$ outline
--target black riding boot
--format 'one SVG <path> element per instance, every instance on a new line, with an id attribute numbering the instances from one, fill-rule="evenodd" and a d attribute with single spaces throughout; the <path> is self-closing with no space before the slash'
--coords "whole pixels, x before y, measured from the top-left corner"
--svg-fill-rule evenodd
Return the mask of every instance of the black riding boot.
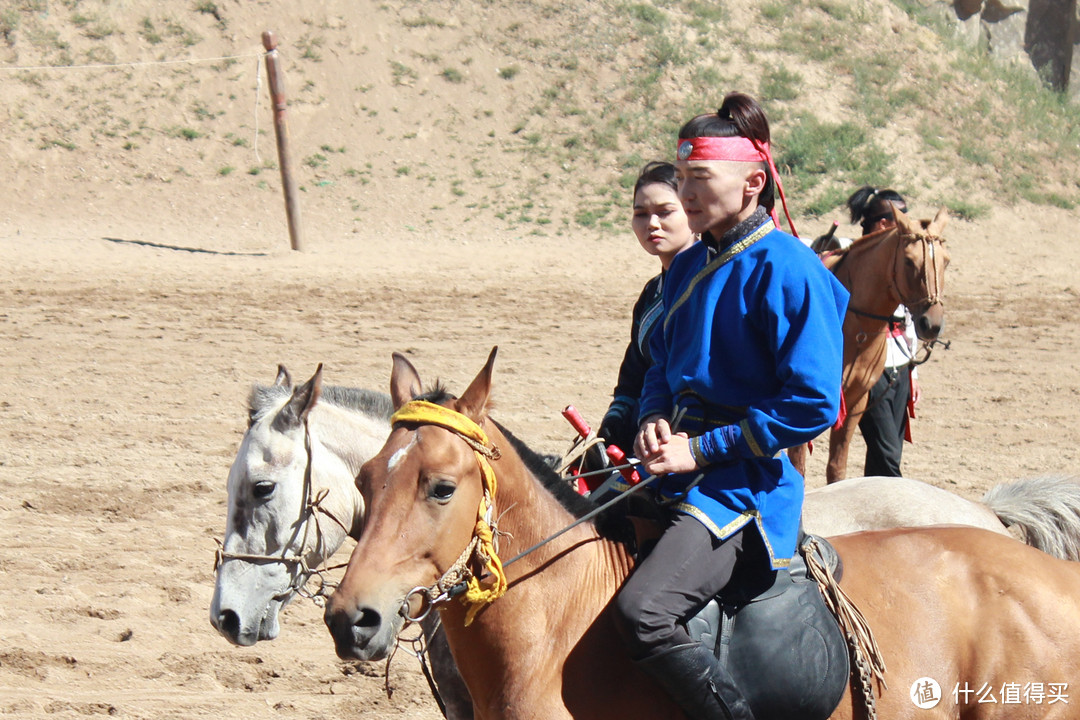
<path id="1" fill-rule="evenodd" d="M 710 651 L 699 643 L 694 642 L 673 647 L 659 654 L 635 663 L 660 684 L 685 712 L 690 720 L 753 720 L 753 714 L 747 702 L 729 674 L 718 662 Z"/>

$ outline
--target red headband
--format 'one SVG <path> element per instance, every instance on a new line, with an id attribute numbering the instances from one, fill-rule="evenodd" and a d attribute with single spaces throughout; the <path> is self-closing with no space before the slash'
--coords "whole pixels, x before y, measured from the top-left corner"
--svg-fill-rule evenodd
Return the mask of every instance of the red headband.
<path id="1" fill-rule="evenodd" d="M 677 157 L 679 161 L 712 161 L 761 162 L 766 163 L 772 173 L 792 234 L 798 236 L 788 210 L 785 197 L 778 173 L 771 155 L 769 143 L 740 136 L 720 137 L 707 136 L 678 140 Z M 779 219 L 774 207 L 771 215 L 776 227 L 780 227 Z"/>
<path id="2" fill-rule="evenodd" d="M 690 161 L 707 160 L 716 160 L 746 162 L 768 162 L 768 144 L 764 144 L 764 151 L 760 148 L 761 144 L 740 135 L 730 137 L 701 137 L 679 140 L 677 156 L 678 160 Z"/>

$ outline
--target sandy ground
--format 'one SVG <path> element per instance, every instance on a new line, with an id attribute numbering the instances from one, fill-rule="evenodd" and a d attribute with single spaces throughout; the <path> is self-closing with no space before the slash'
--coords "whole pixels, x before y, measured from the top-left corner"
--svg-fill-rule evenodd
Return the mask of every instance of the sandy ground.
<path id="1" fill-rule="evenodd" d="M 246 650 L 229 646 L 208 624 L 214 541 L 224 531 L 226 475 L 244 428 L 244 402 L 251 383 L 272 381 L 278 361 L 303 380 L 323 361 L 327 383 L 386 388 L 392 351 L 407 351 L 426 379 L 441 378 L 460 391 L 483 363 L 491 344 L 501 346 L 496 369 L 497 417 L 541 451 L 563 451 L 571 434 L 558 410 L 572 402 L 594 421 L 603 413 L 627 336 L 630 305 L 654 267 L 631 237 L 523 239 L 473 233 L 468 240 L 413 234 L 358 238 L 315 220 L 307 253 L 291 253 L 279 234 L 251 232 L 242 212 L 181 206 L 170 223 L 150 224 L 158 209 L 132 199 L 127 212 L 43 212 L 0 219 L 0 684 L 0 715 L 14 717 L 240 718 L 439 717 L 413 660 L 399 656 L 390 672 L 398 691 L 390 701 L 383 692 L 382 666 L 338 662 L 318 608 L 305 600 L 286 609 L 281 638 Z M 1073 471 L 1080 456 L 1080 388 L 1076 213 L 1024 207 L 995 211 L 980 223 L 954 222 L 946 233 L 953 256 L 946 293 L 950 350 L 938 349 L 921 373 L 925 395 L 905 457 L 905 473 L 975 499 L 999 480 Z M 823 484 L 823 451 L 812 458 L 810 486 Z"/>

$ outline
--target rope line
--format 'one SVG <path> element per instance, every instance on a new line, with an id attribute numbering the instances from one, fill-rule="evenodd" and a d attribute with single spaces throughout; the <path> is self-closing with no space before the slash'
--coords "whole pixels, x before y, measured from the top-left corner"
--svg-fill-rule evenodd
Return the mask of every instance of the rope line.
<path id="1" fill-rule="evenodd" d="M 258 148 L 259 132 L 259 102 L 262 86 L 262 53 L 255 54 L 256 59 L 256 81 L 254 111 L 254 128 L 252 146 L 254 150 L 257 164 L 261 165 L 262 163 Z"/>
<path id="2" fill-rule="evenodd" d="M 202 58 L 154 61 L 138 61 L 134 62 L 51 66 L 53 65 L 31 66 L 0 66 L 0 71 L 16 72 L 23 71 L 47 71 L 128 68 L 159 65 L 191 64 L 200 63 L 218 62 L 226 60 L 236 60 L 256 57 L 260 58 L 266 53 L 258 52 L 238 55 L 233 55 L 210 58 Z"/>
<path id="3" fill-rule="evenodd" d="M 263 85 L 262 68 L 262 61 L 267 52 L 261 50 L 256 52 L 207 58 L 196 58 L 171 60 L 77 65 L 45 66 L 0 66 L 0 71 L 10 73 L 40 71 L 93 70 L 108 70 L 139 67 L 210 63 L 232 60 L 256 59 L 255 76 L 254 126 L 252 146 L 257 164 L 262 165 L 262 159 L 259 150 L 259 123 L 260 97 Z"/>

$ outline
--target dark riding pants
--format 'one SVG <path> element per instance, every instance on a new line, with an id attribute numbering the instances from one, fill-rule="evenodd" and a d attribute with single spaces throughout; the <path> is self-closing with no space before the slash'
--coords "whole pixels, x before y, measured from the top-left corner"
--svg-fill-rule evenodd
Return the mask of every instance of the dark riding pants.
<path id="1" fill-rule="evenodd" d="M 615 607 L 617 623 L 633 659 L 642 662 L 668 648 L 692 642 L 682 622 L 695 614 L 734 578 L 758 584 L 773 573 L 765 546 L 753 522 L 723 542 L 717 540 L 699 521 L 688 515 L 678 514 L 668 529 L 663 533 L 654 549 L 635 569 L 616 598 Z"/>
<path id="2" fill-rule="evenodd" d="M 867 409 L 859 421 L 859 427 L 867 447 L 864 471 L 865 476 L 901 476 L 900 466 L 906 427 L 908 422 L 907 407 L 911 392 L 909 367 L 887 368 L 869 393 Z"/>

